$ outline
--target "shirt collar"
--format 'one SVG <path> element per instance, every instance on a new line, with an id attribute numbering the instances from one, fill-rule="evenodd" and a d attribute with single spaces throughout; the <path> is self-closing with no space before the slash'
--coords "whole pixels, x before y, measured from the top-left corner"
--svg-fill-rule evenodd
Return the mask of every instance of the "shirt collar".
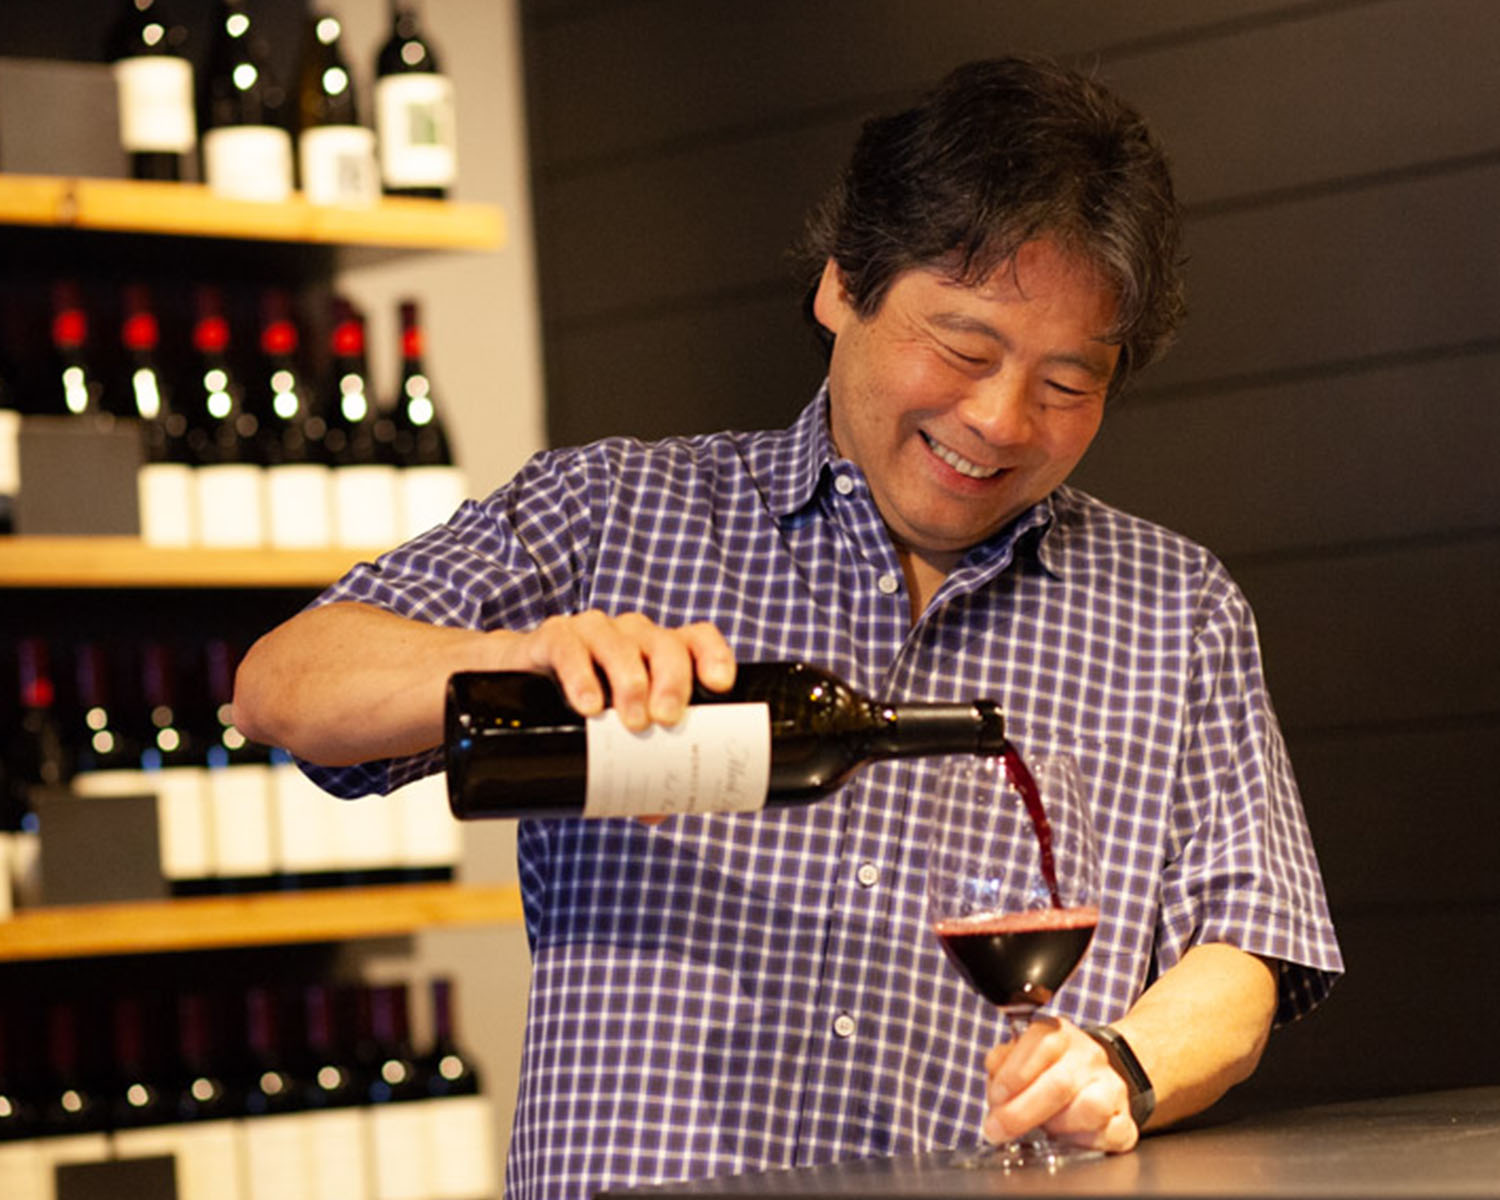
<path id="1" fill-rule="evenodd" d="M 826 380 L 789 430 L 785 454 L 774 465 L 771 476 L 762 482 L 771 512 L 780 519 L 791 516 L 811 502 L 840 459 L 833 446 L 828 419 L 828 384 Z M 1070 489 L 1060 487 L 997 533 L 971 549 L 963 564 L 981 568 L 998 563 L 1007 564 L 1018 550 L 1031 553 L 1049 574 L 1060 579 L 1067 567 L 1067 517 L 1073 508 Z"/>

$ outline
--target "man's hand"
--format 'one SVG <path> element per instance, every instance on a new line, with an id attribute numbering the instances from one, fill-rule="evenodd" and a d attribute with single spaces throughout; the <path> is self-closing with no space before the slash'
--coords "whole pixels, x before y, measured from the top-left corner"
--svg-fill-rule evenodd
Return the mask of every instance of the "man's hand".
<path id="1" fill-rule="evenodd" d="M 550 618 L 531 632 L 508 635 L 516 640 L 507 649 L 508 667 L 553 673 L 571 705 L 583 716 L 594 716 L 604 709 L 605 695 L 600 683 L 601 674 L 607 684 L 611 703 L 627 728 L 640 732 L 653 723 L 672 725 L 682 718 L 696 679 L 713 691 L 727 690 L 734 682 L 736 663 L 732 652 L 717 627 L 705 622 L 674 628 L 662 627 L 641 614 L 629 613 L 614 617 L 592 609 L 580 614 Z"/>
<path id="2" fill-rule="evenodd" d="M 1100 1045 L 1066 1019 L 1035 1017 L 1019 1040 L 997 1044 L 986 1057 L 988 1111 L 982 1127 L 985 1137 L 1000 1144 L 1038 1127 L 1081 1147 L 1116 1153 L 1132 1150 L 1140 1133 L 1131 1117 L 1126 1082 L 1112 1069 Z"/>

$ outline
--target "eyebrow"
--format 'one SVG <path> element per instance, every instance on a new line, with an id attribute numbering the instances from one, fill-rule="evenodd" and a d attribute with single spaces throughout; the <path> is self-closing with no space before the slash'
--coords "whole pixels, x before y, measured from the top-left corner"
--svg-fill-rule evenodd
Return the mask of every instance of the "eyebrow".
<path id="1" fill-rule="evenodd" d="M 958 312 L 940 312 L 931 316 L 932 323 L 949 331 L 975 334 L 986 338 L 1003 347 L 1009 347 L 1009 340 L 995 328 L 983 320 L 967 314 Z M 1114 367 L 1103 365 L 1098 357 L 1084 352 L 1065 352 L 1046 355 L 1045 361 L 1062 365 L 1074 366 L 1099 379 L 1106 380 L 1112 377 Z M 1113 345 L 1105 339 L 1101 337 L 1092 340 L 1102 347 Z"/>

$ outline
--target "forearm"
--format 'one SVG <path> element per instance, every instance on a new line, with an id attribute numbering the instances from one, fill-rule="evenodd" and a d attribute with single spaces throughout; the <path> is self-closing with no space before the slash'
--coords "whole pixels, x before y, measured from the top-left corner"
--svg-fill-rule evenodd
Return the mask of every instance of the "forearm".
<path id="1" fill-rule="evenodd" d="M 1273 969 L 1258 958 L 1226 944 L 1208 944 L 1192 948 L 1142 995 L 1127 1015 L 1113 1023 L 1130 1044 L 1151 1079 L 1157 1095 L 1157 1107 L 1147 1127 L 1157 1129 L 1203 1110 L 1254 1071 L 1266 1044 L 1276 1005 L 1276 979 Z"/>
<path id="2" fill-rule="evenodd" d="M 443 693 L 449 674 L 461 669 L 501 669 L 515 635 L 441 627 L 410 620 L 368 605 L 341 603 L 305 611 L 259 639 L 248 652 L 237 674 L 234 703 L 236 725 L 253 740 L 286 748 L 310 761 L 333 767 L 411 753 L 437 746 L 442 740 Z"/>

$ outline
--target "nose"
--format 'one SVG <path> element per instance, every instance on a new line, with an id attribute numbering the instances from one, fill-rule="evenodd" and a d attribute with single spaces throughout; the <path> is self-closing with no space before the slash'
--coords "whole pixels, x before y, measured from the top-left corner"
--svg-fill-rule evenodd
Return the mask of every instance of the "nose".
<path id="1" fill-rule="evenodd" d="M 956 415 L 990 446 L 1002 446 L 1022 444 L 1030 440 L 1033 433 L 1033 415 L 1028 384 L 1019 370 L 1007 368 L 976 382 L 959 404 Z"/>

